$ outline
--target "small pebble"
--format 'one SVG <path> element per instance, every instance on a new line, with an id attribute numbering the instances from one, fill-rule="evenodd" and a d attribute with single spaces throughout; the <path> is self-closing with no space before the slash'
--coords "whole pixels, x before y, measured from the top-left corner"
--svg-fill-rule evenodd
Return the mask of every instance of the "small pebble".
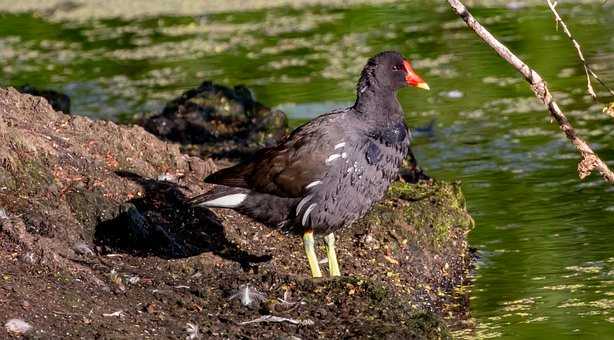
<path id="1" fill-rule="evenodd" d="M 73 246 L 74 250 L 79 254 L 89 256 L 94 256 L 95 254 L 93 250 L 85 243 L 78 243 Z"/>
<path id="2" fill-rule="evenodd" d="M 36 256 L 31 252 L 27 252 L 20 257 L 20 258 L 24 263 L 31 264 L 35 264 L 37 259 L 36 260 Z"/>
<path id="3" fill-rule="evenodd" d="M 5 327 L 7 331 L 7 332 L 18 335 L 24 334 L 28 332 L 32 329 L 32 326 L 28 323 L 23 320 L 19 319 L 10 319 L 5 323 Z"/>
<path id="4" fill-rule="evenodd" d="M 136 276 L 128 276 L 127 278 L 127 282 L 134 285 L 135 284 L 137 284 L 140 280 L 140 278 L 139 277 L 135 275 Z"/>
<path id="5" fill-rule="evenodd" d="M 375 240 L 371 234 L 366 234 L 362 239 L 363 243 L 370 243 L 374 241 L 375 241 Z"/>

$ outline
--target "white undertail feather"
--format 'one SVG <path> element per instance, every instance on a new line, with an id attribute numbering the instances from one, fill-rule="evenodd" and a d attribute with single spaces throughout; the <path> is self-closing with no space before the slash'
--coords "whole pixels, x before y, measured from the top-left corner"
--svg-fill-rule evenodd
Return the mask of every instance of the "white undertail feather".
<path id="1" fill-rule="evenodd" d="M 204 202 L 199 205 L 209 207 L 230 208 L 235 208 L 241 205 L 242 202 L 246 199 L 248 195 L 244 193 L 238 193 L 236 194 L 232 194 L 216 198 L 212 200 Z"/>
<path id="2" fill-rule="evenodd" d="M 308 217 L 310 213 L 317 205 L 316 203 L 312 203 L 306 210 L 302 218 L 302 225 L 305 226 L 306 226 L 306 224 Z"/>

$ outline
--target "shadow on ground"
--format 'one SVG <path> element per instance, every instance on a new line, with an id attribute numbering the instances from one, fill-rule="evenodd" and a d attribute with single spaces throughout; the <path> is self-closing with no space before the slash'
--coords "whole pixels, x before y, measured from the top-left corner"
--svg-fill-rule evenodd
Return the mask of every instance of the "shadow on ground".
<path id="1" fill-rule="evenodd" d="M 148 179 L 131 172 L 120 171 L 115 173 L 119 176 L 126 178 L 140 185 L 144 190 L 145 194 L 141 197 L 135 198 L 123 204 L 120 209 L 120 214 L 116 217 L 98 224 L 95 232 L 94 243 L 106 252 L 122 252 L 138 256 L 158 256 L 164 258 L 183 258 L 197 255 L 206 252 L 211 252 L 223 258 L 239 263 L 244 270 L 252 268 L 253 264 L 269 261 L 271 256 L 258 256 L 252 255 L 240 249 L 226 238 L 221 221 L 208 209 L 191 207 L 186 204 L 187 198 L 180 190 L 178 185 L 169 181 Z"/>

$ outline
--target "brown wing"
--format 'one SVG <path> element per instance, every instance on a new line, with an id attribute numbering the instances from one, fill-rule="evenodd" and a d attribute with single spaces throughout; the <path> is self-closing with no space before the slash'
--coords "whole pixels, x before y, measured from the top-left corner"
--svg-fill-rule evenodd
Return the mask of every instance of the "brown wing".
<path id="1" fill-rule="evenodd" d="M 234 187 L 241 187 L 263 193 L 267 193 L 283 197 L 302 197 L 307 185 L 324 177 L 327 170 L 326 160 L 334 151 L 334 145 L 343 140 L 343 132 L 341 128 L 336 122 L 334 115 L 319 117 L 294 131 L 286 140 L 276 147 L 264 149 L 257 152 L 252 160 L 219 171 L 207 177 L 205 182 Z"/>

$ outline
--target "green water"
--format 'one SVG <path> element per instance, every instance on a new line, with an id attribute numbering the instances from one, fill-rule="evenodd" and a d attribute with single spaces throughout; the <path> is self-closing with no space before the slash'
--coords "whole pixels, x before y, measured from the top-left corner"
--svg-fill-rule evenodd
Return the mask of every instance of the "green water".
<path id="1" fill-rule="evenodd" d="M 317 7 L 224 13 L 191 17 L 162 17 L 126 20 L 115 19 L 66 22 L 51 20 L 40 14 L 0 14 L 0 84 L 20 85 L 24 83 L 62 91 L 72 96 L 74 113 L 117 120 L 128 119 L 136 113 L 158 112 L 163 103 L 207 78 L 224 84 L 247 84 L 264 104 L 282 108 L 298 121 L 335 107 L 344 106 L 353 100 L 354 82 L 367 57 L 381 50 L 397 49 L 413 60 L 415 68 L 431 86 L 431 92 L 406 89 L 399 94 L 410 125 L 419 126 L 436 119 L 435 136 L 418 136 L 414 142 L 416 155 L 432 177 L 462 180 L 468 206 L 478 225 L 469 238 L 480 254 L 471 295 L 472 330 L 456 332 L 458 336 L 520 338 L 614 338 L 614 187 L 606 185 L 595 175 L 582 182 L 576 177 L 576 153 L 517 74 L 476 39 L 442 1 L 415 1 L 380 5 L 361 5 L 347 8 Z M 604 159 L 614 160 L 613 119 L 600 112 L 603 107 L 586 96 L 584 73 L 568 40 L 556 31 L 550 12 L 542 5 L 511 9 L 503 7 L 477 7 L 472 11 L 499 37 L 545 77 L 579 134 L 587 138 Z M 614 8 L 611 1 L 605 4 L 563 5 L 560 10 L 584 48 L 586 56 L 604 80 L 614 85 Z M 601 91 L 604 102 L 614 100 Z"/>

